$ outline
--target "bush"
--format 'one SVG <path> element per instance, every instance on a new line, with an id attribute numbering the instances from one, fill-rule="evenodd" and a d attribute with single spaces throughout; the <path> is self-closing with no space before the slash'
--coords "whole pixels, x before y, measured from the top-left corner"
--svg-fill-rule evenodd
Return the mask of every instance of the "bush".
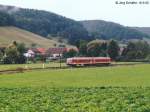
<path id="1" fill-rule="evenodd" d="M 150 53 L 146 58 L 147 61 L 150 62 Z"/>
<path id="2" fill-rule="evenodd" d="M 12 64 L 12 60 L 8 57 L 4 57 L 2 62 L 4 63 L 2 64 Z"/>
<path id="3" fill-rule="evenodd" d="M 72 49 L 70 50 L 69 51 L 64 53 L 63 56 L 66 58 L 74 57 L 77 56 L 78 52 L 76 50 Z"/>
<path id="4" fill-rule="evenodd" d="M 25 56 L 21 55 L 20 55 L 16 58 L 15 63 L 18 64 L 22 64 L 26 63 L 27 60 Z"/>

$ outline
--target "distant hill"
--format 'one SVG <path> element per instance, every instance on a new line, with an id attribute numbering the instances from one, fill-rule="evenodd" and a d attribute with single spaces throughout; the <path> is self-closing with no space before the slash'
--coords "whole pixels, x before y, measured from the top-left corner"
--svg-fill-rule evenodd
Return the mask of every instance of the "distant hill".
<path id="1" fill-rule="evenodd" d="M 74 20 L 58 15 L 53 13 L 41 10 L 28 9 L 18 8 L 17 7 L 0 5 L 0 26 L 11 25 L 24 29 L 29 31 L 40 35 L 46 37 L 49 35 L 52 35 L 53 37 L 57 36 L 62 37 L 68 40 L 70 42 L 68 43 L 74 44 L 77 40 L 81 39 L 85 39 L 87 40 L 89 39 L 87 30 L 78 22 Z"/>
<path id="2" fill-rule="evenodd" d="M 99 20 L 91 20 L 87 21 L 81 21 L 81 23 L 93 37 L 97 38 L 106 39 L 114 39 L 119 40 L 134 39 L 141 39 L 145 37 L 149 37 L 149 35 L 143 33 L 135 29 L 127 27 L 124 26 L 116 23 L 110 22 Z"/>
<path id="3" fill-rule="evenodd" d="M 32 44 L 36 44 L 38 48 L 39 47 L 43 47 L 45 48 L 54 47 L 54 45 L 58 45 L 61 44 L 57 42 L 52 40 L 47 39 L 41 36 L 35 34 L 28 31 L 23 30 L 15 27 L 0 27 L 0 46 L 7 45 L 11 43 L 11 42 L 15 40 L 16 41 L 20 43 L 25 43 L 29 48 Z"/>
<path id="4" fill-rule="evenodd" d="M 106 39 L 106 40 L 110 39 L 123 40 L 138 39 L 149 38 L 150 36 L 150 35 L 144 33 L 137 29 L 124 26 L 116 23 L 99 20 L 80 21 L 76 21 L 62 16 L 54 13 L 41 10 L 29 9 L 25 9 L 12 6 L 8 6 L 0 5 L 0 26 L 14 26 L 31 32 L 40 35 L 45 38 L 53 37 L 54 38 L 59 37 L 63 40 L 64 40 L 70 44 L 74 44 L 79 40 L 87 40 L 102 39 Z M 53 39 L 56 40 L 58 39 Z"/>
<path id="5" fill-rule="evenodd" d="M 150 35 L 150 27 L 131 27 L 133 28 L 146 34 Z"/>

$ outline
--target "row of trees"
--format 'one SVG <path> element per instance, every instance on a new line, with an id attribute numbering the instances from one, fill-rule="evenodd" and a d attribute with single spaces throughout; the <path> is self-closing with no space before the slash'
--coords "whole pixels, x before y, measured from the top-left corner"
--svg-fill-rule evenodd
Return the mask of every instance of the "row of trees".
<path id="1" fill-rule="evenodd" d="M 65 52 L 63 56 L 66 58 L 77 56 L 81 56 L 97 57 L 99 56 L 104 57 L 111 57 L 113 60 L 118 61 L 137 61 L 150 60 L 150 45 L 146 42 L 145 41 L 129 42 L 126 47 L 122 47 L 122 50 L 120 47 L 117 41 L 113 40 L 109 41 L 104 41 L 96 40 L 89 42 L 82 40 L 81 40 L 76 44 L 77 48 L 78 46 L 79 52 L 73 49 L 68 52 Z M 20 44 L 14 41 L 13 43 L 9 45 L 6 49 L 2 50 L 0 50 L 0 62 L 4 63 L 5 64 L 21 64 L 26 62 L 26 58 L 23 54 L 25 53 L 27 49 L 26 50 L 25 44 Z M 42 57 L 41 59 L 43 59 Z"/>
<path id="2" fill-rule="evenodd" d="M 106 57 L 110 56 L 113 60 L 117 60 L 116 59 L 119 55 L 119 46 L 117 42 L 113 40 L 112 40 L 109 42 L 102 41 L 98 40 L 90 41 L 92 42 L 87 42 L 83 40 L 79 41 L 77 44 L 78 49 L 79 47 L 79 55 L 82 56 L 86 56 L 97 57 L 99 56 Z"/>
<path id="3" fill-rule="evenodd" d="M 143 60 L 144 59 L 149 60 L 149 58 L 148 58 L 150 55 L 150 46 L 147 42 L 143 41 L 139 41 L 135 42 L 129 42 L 127 46 L 123 51 L 121 55 L 120 60 L 124 60 L 128 61 L 132 60 L 130 61 L 135 60 Z"/>
<path id="4" fill-rule="evenodd" d="M 122 47 L 119 45 L 117 41 L 113 40 L 109 41 L 109 42 L 97 40 L 89 42 L 82 40 L 77 43 L 76 44 L 79 50 L 79 53 L 75 52 L 77 51 L 72 50 L 66 54 L 65 55 L 69 57 L 78 56 L 89 56 L 94 57 L 101 56 L 105 57 L 109 56 L 110 57 L 114 60 L 119 61 L 133 61 L 149 59 L 148 57 L 150 57 L 150 46 L 147 42 L 143 41 L 129 42 L 126 46 Z"/>

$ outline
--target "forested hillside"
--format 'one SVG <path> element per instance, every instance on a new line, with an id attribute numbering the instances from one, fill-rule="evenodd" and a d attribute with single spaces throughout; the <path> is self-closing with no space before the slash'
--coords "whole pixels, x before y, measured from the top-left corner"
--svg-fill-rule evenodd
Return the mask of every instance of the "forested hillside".
<path id="1" fill-rule="evenodd" d="M 100 20 L 90 20 L 88 21 L 81 21 L 81 22 L 91 35 L 96 38 L 109 39 L 123 40 L 126 39 L 142 39 L 144 37 L 148 37 L 150 36 L 139 31 L 138 30 L 123 26 L 122 25 L 111 22 L 108 22 Z"/>
<path id="2" fill-rule="evenodd" d="M 146 34 L 150 35 L 150 27 L 133 27 L 133 28 Z"/>
<path id="3" fill-rule="evenodd" d="M 74 44 L 74 42 L 80 39 L 89 39 L 88 33 L 84 27 L 78 22 L 56 14 L 49 12 L 40 10 L 26 9 L 19 8 L 8 6 L 2 6 L 1 4 L 0 9 L 0 25 L 2 26 L 6 26 L 11 25 L 24 29 L 40 35 L 46 37 L 48 37 L 48 35 L 55 36 L 53 37 L 58 36 L 63 37 L 68 39 L 69 43 Z"/>
<path id="4" fill-rule="evenodd" d="M 37 34 L 42 36 L 46 38 L 53 37 L 53 38 L 60 37 L 63 39 L 67 40 L 69 44 L 74 44 L 79 40 L 85 40 L 104 39 L 108 40 L 111 39 L 121 40 L 136 39 L 140 39 L 150 37 L 150 35 L 144 33 L 137 30 L 133 28 L 126 27 L 119 24 L 104 21 L 100 20 L 82 21 L 76 21 L 59 15 L 49 12 L 40 10 L 28 9 L 19 8 L 11 6 L 6 6 L 0 5 L 0 26 L 13 26 L 18 27 Z"/>

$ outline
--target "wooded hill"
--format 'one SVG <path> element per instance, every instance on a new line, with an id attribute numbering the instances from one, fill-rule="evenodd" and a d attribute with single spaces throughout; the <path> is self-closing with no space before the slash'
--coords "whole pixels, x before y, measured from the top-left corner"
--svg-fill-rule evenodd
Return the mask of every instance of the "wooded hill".
<path id="1" fill-rule="evenodd" d="M 84 26 L 91 35 L 96 38 L 101 39 L 113 39 L 120 40 L 135 39 L 141 39 L 145 37 L 150 37 L 150 36 L 144 33 L 132 28 L 123 26 L 124 25 L 116 24 L 118 23 L 109 22 L 101 20 L 90 20 L 88 21 L 81 21 L 81 24 L 85 25 Z"/>
<path id="2" fill-rule="evenodd" d="M 50 12 L 40 10 L 28 9 L 19 8 L 8 6 L 0 6 L 1 7 L 0 10 L 0 25 L 2 26 L 11 25 L 27 30 L 37 34 L 48 38 L 49 35 L 55 37 L 62 37 L 66 38 L 69 42 L 69 43 L 74 44 L 75 40 L 83 39 L 87 39 L 88 41 L 88 33 L 84 27 L 78 22 L 67 18 Z"/>
<path id="3" fill-rule="evenodd" d="M 102 39 L 114 39 L 118 40 L 135 39 L 141 39 L 146 37 L 146 38 L 150 37 L 150 36 L 135 29 L 134 29 L 120 25 L 115 23 L 97 20 L 87 21 L 77 21 L 58 15 L 54 13 L 41 10 L 27 9 L 19 8 L 11 6 L 6 6 L 0 5 L 0 26 L 13 26 L 32 32 L 42 36 L 46 38 L 53 37 L 53 38 L 58 37 L 64 38 L 66 40 L 71 44 L 75 44 L 78 40 L 94 40 L 95 38 Z"/>
<path id="4" fill-rule="evenodd" d="M 150 35 L 150 27 L 132 27 L 135 29 L 148 35 Z"/>

